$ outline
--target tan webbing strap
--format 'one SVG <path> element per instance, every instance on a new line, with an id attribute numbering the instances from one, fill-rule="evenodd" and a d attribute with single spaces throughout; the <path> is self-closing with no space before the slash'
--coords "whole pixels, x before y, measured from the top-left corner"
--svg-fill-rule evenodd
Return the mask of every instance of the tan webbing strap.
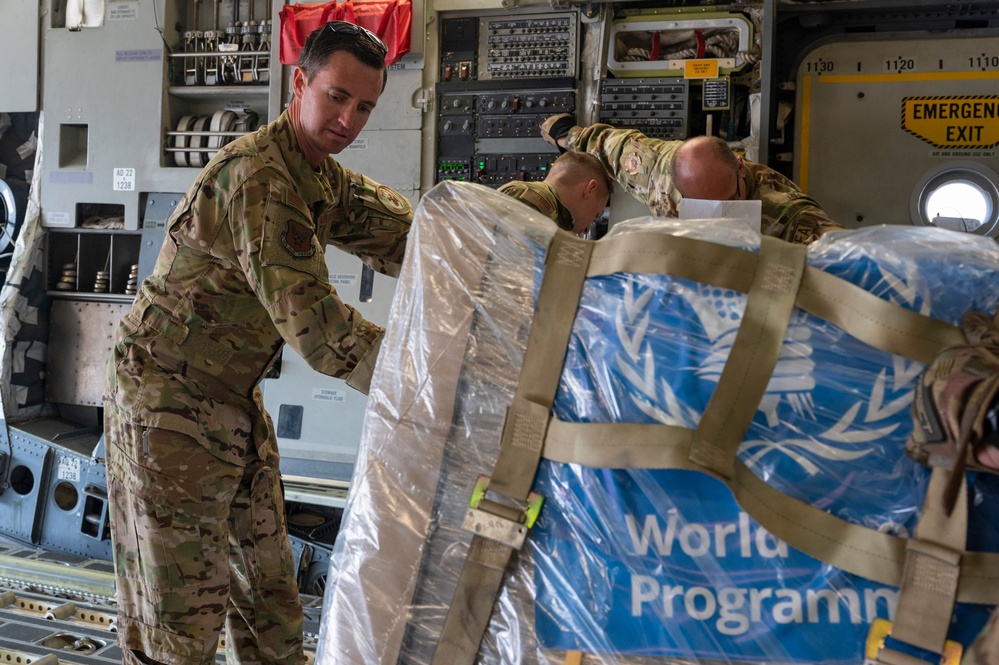
<path id="1" fill-rule="evenodd" d="M 520 548 L 529 526 L 524 524 L 527 509 L 512 506 L 527 506 L 539 462 L 548 422 L 579 301 L 593 244 L 564 231 L 557 231 L 546 256 L 546 266 L 529 335 L 519 382 L 502 431 L 499 455 L 492 474 L 483 489 L 500 500 L 476 498 L 466 516 L 465 527 L 475 533 L 432 661 L 434 665 L 472 665 L 477 654 L 503 580 L 503 575 L 515 549 Z"/>
<path id="2" fill-rule="evenodd" d="M 761 479 L 737 458 L 733 476 L 725 481 L 741 508 L 771 534 L 806 554 L 843 570 L 883 584 L 901 587 L 908 539 L 887 534 L 844 520 L 781 492 Z M 707 470 L 686 459 L 693 431 L 672 426 L 652 424 L 569 423 L 552 419 L 542 456 L 561 463 L 577 463 L 588 467 L 631 468 L 663 468 Z M 958 601 L 982 604 L 999 604 L 999 554 L 986 552 L 968 552 L 963 557 L 957 596 Z"/>
<path id="3" fill-rule="evenodd" d="M 733 460 L 758 408 L 777 363 L 805 265 L 807 247 L 763 236 L 759 254 L 759 261 L 736 338 L 716 388 L 705 409 L 695 435 L 691 459 L 726 478 L 732 476 Z"/>
<path id="4" fill-rule="evenodd" d="M 904 561 L 905 539 L 890 535 L 849 522 L 792 497 L 766 483 L 741 461 L 737 459 L 735 476 L 729 486 L 742 509 L 768 531 L 791 546 L 819 560 L 851 573 L 885 584 L 898 586 Z"/>
<path id="5" fill-rule="evenodd" d="M 837 325 L 852 336 L 877 348 L 925 363 L 931 362 L 941 349 L 966 343 L 958 327 L 917 313 L 887 301 L 845 280 L 812 267 L 806 267 L 795 304 L 805 311 Z M 653 233 L 634 232 L 602 239 L 593 250 L 588 276 L 594 276 L 622 272 L 665 274 L 744 293 L 754 281 L 758 257 L 755 252 L 690 238 Z"/>
<path id="6" fill-rule="evenodd" d="M 807 269 L 803 279 L 797 304 L 801 309 L 838 326 L 854 337 L 876 348 L 928 364 L 945 348 L 967 343 L 959 327 L 920 314 L 887 301 L 847 281 L 816 269 Z"/>
<path id="7" fill-rule="evenodd" d="M 528 339 L 517 389 L 504 426 L 503 439 L 489 489 L 519 500 L 525 499 L 530 490 L 539 461 L 549 414 L 557 389 L 572 327 L 579 302 L 590 256 L 594 243 L 581 239 L 565 231 L 559 231 L 554 238 L 546 259 L 546 266 Z"/>
<path id="8" fill-rule="evenodd" d="M 745 293 L 755 275 L 758 256 L 755 252 L 695 239 L 658 233 L 628 233 L 601 239 L 593 249 L 587 276 L 609 275 L 618 272 L 627 272 L 669 275 Z"/>
<path id="9" fill-rule="evenodd" d="M 914 537 L 908 540 L 906 561 L 897 606 L 890 633 L 893 639 L 942 655 L 953 612 L 961 570 L 961 555 L 965 546 L 968 522 L 966 478 L 963 483 L 951 516 L 945 515 L 943 494 L 950 472 L 938 467 L 932 472 L 921 515 Z M 892 658 L 891 649 L 885 647 L 879 656 L 879 662 L 886 662 L 883 657 Z"/>
<path id="10" fill-rule="evenodd" d="M 704 470 L 701 466 L 689 461 L 694 430 L 669 425 L 636 423 L 572 423 L 552 418 L 549 424 L 543 452 L 543 458 L 562 463 L 573 463 L 595 468 L 659 468 Z"/>
<path id="11" fill-rule="evenodd" d="M 474 663 L 481 639 L 489 622 L 496 593 L 501 586 L 504 575 L 513 553 L 512 549 L 489 539 L 473 537 L 459 581 L 443 627 L 439 643 L 431 663 L 442 665 L 449 663 Z"/>

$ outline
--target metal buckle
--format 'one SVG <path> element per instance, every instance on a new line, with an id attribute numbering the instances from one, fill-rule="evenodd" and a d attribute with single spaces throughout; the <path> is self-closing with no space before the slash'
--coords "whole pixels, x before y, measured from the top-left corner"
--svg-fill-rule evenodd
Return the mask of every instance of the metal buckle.
<path id="1" fill-rule="evenodd" d="M 888 619 L 876 618 L 871 624 L 865 644 L 865 665 L 877 665 L 879 656 L 882 651 L 891 632 L 892 624 Z M 939 665 L 959 665 L 963 652 L 962 644 L 952 640 L 946 640 L 943 653 L 939 661 Z"/>
<path id="2" fill-rule="evenodd" d="M 525 541 L 527 533 L 534 525 L 540 512 L 545 497 L 532 491 L 528 496 L 525 504 L 521 509 L 521 521 L 514 521 L 480 508 L 487 492 L 491 478 L 482 474 L 478 478 L 473 490 L 463 524 L 463 528 L 477 535 L 519 550 Z"/>

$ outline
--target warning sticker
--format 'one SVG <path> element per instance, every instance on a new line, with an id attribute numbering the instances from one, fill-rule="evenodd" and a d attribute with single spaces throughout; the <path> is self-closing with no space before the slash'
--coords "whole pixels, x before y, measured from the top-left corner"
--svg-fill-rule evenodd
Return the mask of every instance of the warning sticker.
<path id="1" fill-rule="evenodd" d="M 937 148 L 946 149 L 988 149 L 999 145 L 999 96 L 924 96 L 902 98 L 901 123 L 904 130 Z"/>
<path id="2" fill-rule="evenodd" d="M 691 79 L 718 78 L 719 72 L 719 61 L 716 59 L 705 59 L 695 60 L 693 59 L 684 61 L 684 78 Z"/>

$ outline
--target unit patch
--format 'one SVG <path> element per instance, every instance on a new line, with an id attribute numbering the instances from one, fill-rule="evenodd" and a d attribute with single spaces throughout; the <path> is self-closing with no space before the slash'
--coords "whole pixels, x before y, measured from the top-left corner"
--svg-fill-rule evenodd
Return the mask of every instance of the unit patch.
<path id="1" fill-rule="evenodd" d="M 642 169 L 642 161 L 640 156 L 637 151 L 634 151 L 629 153 L 624 157 L 623 164 L 624 171 L 631 176 L 637 175 Z"/>
<path id="2" fill-rule="evenodd" d="M 377 196 L 379 200 L 385 207 L 388 212 L 395 214 L 403 214 L 409 210 L 409 205 L 407 200 L 403 199 L 400 195 L 390 188 L 380 184 L 377 189 Z"/>
<path id="3" fill-rule="evenodd" d="M 306 258 L 315 255 L 315 246 L 312 241 L 313 237 L 313 230 L 309 227 L 293 219 L 288 219 L 287 224 L 286 232 L 281 238 L 282 244 L 285 248 L 293 257 L 300 258 Z"/>

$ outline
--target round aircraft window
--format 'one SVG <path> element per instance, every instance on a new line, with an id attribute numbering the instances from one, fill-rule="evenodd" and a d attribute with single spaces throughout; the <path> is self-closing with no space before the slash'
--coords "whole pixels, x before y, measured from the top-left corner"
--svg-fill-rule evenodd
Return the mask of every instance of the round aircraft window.
<path id="1" fill-rule="evenodd" d="M 999 236 L 999 176 L 988 168 L 973 162 L 951 163 L 932 169 L 921 178 L 914 190 L 910 204 L 911 223 L 918 225 L 935 226 L 952 230 L 991 236 Z"/>

